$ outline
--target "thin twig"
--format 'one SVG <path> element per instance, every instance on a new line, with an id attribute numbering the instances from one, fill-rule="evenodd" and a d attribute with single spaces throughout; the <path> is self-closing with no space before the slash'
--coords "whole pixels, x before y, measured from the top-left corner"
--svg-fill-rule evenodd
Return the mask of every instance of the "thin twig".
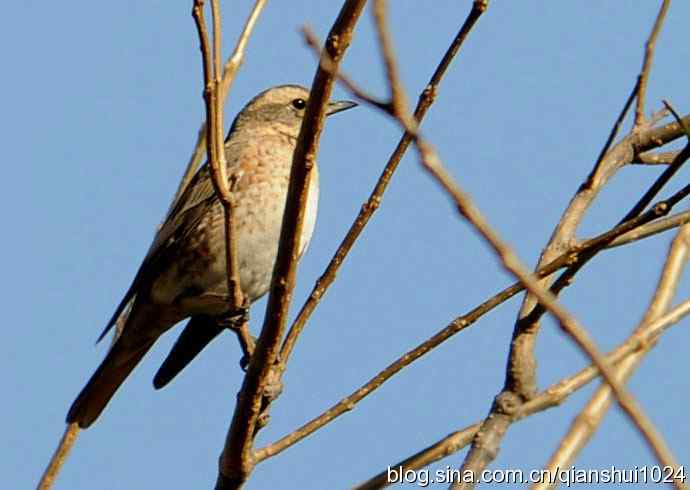
<path id="1" fill-rule="evenodd" d="M 690 211 L 684 211 L 665 218 L 660 219 L 639 227 L 620 236 L 612 241 L 606 248 L 612 248 L 628 244 L 678 227 L 690 222 Z"/>
<path id="2" fill-rule="evenodd" d="M 654 182 L 626 215 L 621 219 L 620 224 L 628 223 L 642 217 L 642 212 L 664 186 L 690 157 L 690 131 L 687 125 L 666 101 L 664 102 L 667 108 L 674 116 L 688 138 L 689 142 L 676 156 L 672 163 Z M 576 273 L 594 256 L 594 251 L 581 258 L 579 263 L 572 265 L 556 279 L 551 289 L 554 294 L 558 294 L 562 289 L 572 283 L 572 280 Z M 665 201 L 655 204 L 656 209 L 661 205 L 673 204 L 687 195 L 688 186 L 686 186 Z M 531 322 L 536 322 L 543 312 L 543 308 L 536 306 L 530 313 Z"/>
<path id="3" fill-rule="evenodd" d="M 300 310 L 289 331 L 281 349 L 279 369 L 284 370 L 295 344 L 307 321 L 324 295 L 335 280 L 337 272 L 365 227 L 379 206 L 389 183 L 403 156 L 412 141 L 412 135 L 404 133 L 385 166 L 367 201 L 362 205 L 361 209 L 328 265 L 315 284 L 310 295 Z M 424 90 L 420 95 L 413 115 L 419 125 L 435 99 L 440 84 L 450 65 L 477 21 L 486 10 L 486 3 L 482 1 L 474 1 L 471 9 L 462 26 L 446 51 Z M 323 66 L 328 63 L 328 58 L 321 57 L 322 67 L 333 73 L 338 73 L 330 66 Z M 309 44 L 308 30 L 305 36 Z"/>
<path id="4" fill-rule="evenodd" d="M 333 76 L 319 67 L 316 72 L 305 114 L 294 154 L 278 252 L 263 326 L 246 373 L 220 459 L 216 489 L 221 490 L 241 487 L 252 471 L 254 464 L 252 448 L 258 420 L 262 407 L 263 390 L 278 355 L 294 286 L 299 245 L 309 182 L 311 178 L 327 104 L 335 81 Z M 351 40 L 354 27 L 366 2 L 365 0 L 348 0 L 344 4 L 329 34 L 324 49 L 336 64 L 340 62 Z"/>
<path id="5" fill-rule="evenodd" d="M 584 186 L 592 186 L 596 175 L 599 173 L 600 168 L 614 141 L 619 132 L 621 126 L 633 102 L 636 98 L 639 92 L 640 80 L 638 78 L 623 107 L 610 131 L 606 141 L 598 156 L 595 164 Z"/>
<path id="6" fill-rule="evenodd" d="M 53 485 L 73 446 L 78 436 L 80 429 L 77 423 L 73 423 L 66 426 L 65 431 L 52 457 L 37 486 L 37 490 L 49 490 Z"/>
<path id="7" fill-rule="evenodd" d="M 648 190 L 629 212 L 622 218 L 621 222 L 626 221 L 638 215 L 653 199 L 658 193 L 680 169 L 690 156 L 690 129 L 671 105 L 667 101 L 663 101 L 666 108 L 675 117 L 677 124 L 679 124 L 688 138 L 688 144 L 680 151 L 676 155 L 674 159 Z"/>
<path id="8" fill-rule="evenodd" d="M 356 84 L 347 74 L 338 71 L 332 60 L 325 56 L 321 56 L 321 42 L 313 31 L 308 25 L 304 25 L 300 30 L 308 47 L 314 52 L 319 61 L 322 68 L 335 76 L 342 85 L 352 94 L 357 98 L 363 100 L 367 100 L 369 104 L 373 105 L 385 111 L 391 111 L 390 102 L 381 100 L 370 94 Z"/>
<path id="9" fill-rule="evenodd" d="M 224 65 L 221 87 L 221 103 L 223 103 L 227 97 L 230 88 L 236 77 L 236 75 L 244 60 L 247 44 L 260 15 L 268 0 L 256 0 L 253 8 L 237 41 L 235 48 L 233 52 Z"/>
<path id="10" fill-rule="evenodd" d="M 580 187 L 564 212 L 541 256 L 538 267 L 552 260 L 566 249 L 576 237 L 575 233 L 586 212 L 604 187 L 617 171 L 632 160 L 634 156 L 662 145 L 668 141 L 663 138 L 671 132 L 669 125 L 664 126 L 665 130 L 658 129 L 652 130 L 638 126 L 636 132 L 625 137 L 616 146 L 610 147 L 635 95 L 640 95 L 640 81 L 639 76 L 634 88 L 628 97 L 591 172 L 584 183 Z M 539 322 L 529 321 L 528 316 L 535 306 L 534 298 L 526 296 L 519 315 L 511 345 L 505 384 L 505 390 L 512 391 L 521 399 L 529 399 L 536 391 L 536 381 L 534 353 L 534 346 L 539 329 Z M 679 136 L 677 124 L 672 123 L 675 138 Z"/>
<path id="11" fill-rule="evenodd" d="M 646 94 L 647 84 L 654 54 L 655 52 L 656 42 L 670 4 L 670 0 L 663 0 L 660 9 L 653 27 L 645 46 L 645 53 L 642 68 L 638 80 L 638 91 L 634 127 L 641 128 L 645 120 L 644 109 Z"/>
<path id="12" fill-rule="evenodd" d="M 230 88 L 236 77 L 237 72 L 244 60 L 247 44 L 252 32 L 261 13 L 268 0 L 257 0 L 249 16 L 237 41 L 233 52 L 226 62 L 224 68 L 221 89 L 220 104 L 224 106 Z M 204 122 L 199 129 L 193 151 L 177 190 L 174 198 L 171 203 L 168 214 L 174 209 L 181 196 L 186 189 L 200 165 L 203 158 L 207 153 L 206 150 L 207 145 L 206 136 L 206 123 Z"/>
<path id="13" fill-rule="evenodd" d="M 385 69 L 389 87 L 390 109 L 391 107 L 393 117 L 398 119 L 407 118 L 406 126 L 413 127 L 416 132 L 417 125 L 416 121 L 409 116 L 409 112 L 407 100 L 398 71 L 393 50 L 393 44 L 391 34 L 387 24 L 386 15 L 387 6 L 385 0 L 374 0 L 373 7 L 374 26 L 376 31 L 378 44 Z"/>
<path id="14" fill-rule="evenodd" d="M 681 123 L 674 121 L 662 126 L 657 127 L 653 129 L 645 130 L 632 141 L 633 151 L 637 154 L 658 148 L 686 134 L 682 125 L 690 125 L 690 114 L 681 117 Z"/>
<path id="15" fill-rule="evenodd" d="M 668 165 L 672 163 L 679 152 L 677 151 L 671 151 L 667 152 L 646 152 L 636 156 L 636 158 L 630 163 L 634 165 Z"/>
<path id="16" fill-rule="evenodd" d="M 690 140 L 690 123 L 684 121 L 679 114 L 674 108 L 668 100 L 662 100 L 665 107 L 673 116 L 678 124 L 680 125 L 684 132 L 687 138 Z"/>
<path id="17" fill-rule="evenodd" d="M 69 455 L 81 431 L 77 422 L 67 425 L 58 445 L 51 458 L 37 486 L 37 490 L 49 490 L 53 486 L 58 475 Z M 115 331 L 111 339 L 110 348 L 112 348 L 119 337 L 122 333 L 127 318 L 131 310 L 127 307 L 117 320 L 115 326 Z"/>
<path id="18" fill-rule="evenodd" d="M 643 211 L 656 196 L 658 193 L 680 169 L 690 156 L 690 145 L 686 145 L 683 149 L 677 153 L 674 159 L 671 163 L 659 176 L 652 185 L 625 216 L 621 219 L 621 223 L 627 221 L 633 218 Z"/>
<path id="19" fill-rule="evenodd" d="M 201 47 L 204 85 L 204 96 L 207 118 L 207 157 L 214 190 L 223 207 L 224 215 L 226 249 L 227 283 L 229 298 L 229 311 L 234 311 L 243 305 L 243 296 L 239 282 L 239 272 L 234 225 L 234 216 L 235 200 L 229 188 L 223 133 L 223 111 L 219 93 L 219 89 L 221 81 L 220 69 L 221 57 L 221 30 L 220 8 L 218 0 L 211 0 L 211 7 L 214 30 L 212 45 L 209 40 L 209 35 L 204 16 L 204 0 L 195 0 L 192 12 L 198 32 Z"/>
<path id="20" fill-rule="evenodd" d="M 601 370 L 607 382 L 612 383 L 613 391 L 624 397 L 618 400 L 650 443 L 660 459 L 664 461 L 672 462 L 670 454 L 665 448 L 663 443 L 655 433 L 652 425 L 646 420 L 644 416 L 634 405 L 634 401 L 624 392 L 622 387 L 615 384 L 610 371 L 607 370 L 594 346 L 572 318 L 557 310 L 558 306 L 555 302 L 550 306 L 543 302 L 550 296 L 536 283 L 534 289 L 528 286 L 531 292 L 539 299 L 540 303 L 544 305 L 554 313 L 565 330 L 573 337 L 576 342 L 594 361 Z M 453 189 L 447 175 L 439 173 L 443 168 L 439 166 L 434 170 L 430 164 L 435 161 L 440 164 L 434 154 L 420 145 L 420 152 L 428 168 L 445 188 L 456 200 L 462 214 L 475 224 L 485 238 L 490 242 L 502 259 L 507 269 L 514 273 L 524 281 L 525 277 L 520 277 L 516 262 L 512 264 L 507 249 L 502 250 L 500 242 L 493 240 L 487 229 L 482 230 L 480 221 L 473 221 L 467 213 L 469 207 L 464 209 L 458 198 L 463 197 L 458 188 Z M 598 161 L 592 176 L 595 177 L 602 161 Z M 462 468 L 476 469 L 470 465 Z M 630 100 L 625 106 L 629 106 Z M 471 204 L 468 200 L 465 204 Z M 592 182 L 594 178 L 588 180 Z"/>

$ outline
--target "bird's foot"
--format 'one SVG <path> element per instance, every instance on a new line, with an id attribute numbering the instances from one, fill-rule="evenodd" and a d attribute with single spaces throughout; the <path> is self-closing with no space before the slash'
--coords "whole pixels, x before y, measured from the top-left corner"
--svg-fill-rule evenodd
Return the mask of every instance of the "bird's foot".
<path id="1" fill-rule="evenodd" d="M 240 363 L 241 369 L 246 370 L 255 346 L 256 340 L 249 331 L 249 308 L 245 306 L 226 315 L 218 320 L 220 324 L 232 331 L 237 335 L 243 354 Z"/>

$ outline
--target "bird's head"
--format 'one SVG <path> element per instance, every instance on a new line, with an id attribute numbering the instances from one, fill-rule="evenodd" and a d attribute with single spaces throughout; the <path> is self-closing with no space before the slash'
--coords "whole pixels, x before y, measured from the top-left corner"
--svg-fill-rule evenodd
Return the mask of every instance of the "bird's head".
<path id="1" fill-rule="evenodd" d="M 268 124 L 274 124 L 279 125 L 282 131 L 286 131 L 293 136 L 297 138 L 304 115 L 309 95 L 308 89 L 298 85 L 282 85 L 265 90 L 252 99 L 240 112 L 233 123 L 233 128 L 257 124 L 263 125 Z M 325 114 L 330 115 L 355 107 L 357 104 L 351 101 L 344 100 L 329 102 Z"/>

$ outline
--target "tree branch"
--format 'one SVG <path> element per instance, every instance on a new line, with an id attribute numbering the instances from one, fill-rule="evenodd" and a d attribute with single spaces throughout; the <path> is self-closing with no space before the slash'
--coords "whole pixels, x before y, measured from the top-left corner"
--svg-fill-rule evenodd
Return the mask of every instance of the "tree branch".
<path id="1" fill-rule="evenodd" d="M 225 102 L 230 88 L 236 77 L 238 71 L 244 60 L 247 44 L 260 15 L 268 0 L 256 0 L 255 4 L 237 41 L 233 52 L 226 62 L 224 66 L 221 88 L 220 104 L 224 107 Z M 203 158 L 207 153 L 206 122 L 204 122 L 199 129 L 195 146 L 177 190 L 174 198 L 171 203 L 168 214 L 173 210 L 200 165 Z"/>
<path id="2" fill-rule="evenodd" d="M 645 51 L 642 69 L 638 78 L 638 90 L 635 120 L 635 127 L 638 128 L 642 126 L 645 120 L 644 111 L 644 107 L 646 94 L 647 84 L 653 58 L 655 52 L 656 42 L 670 4 L 670 0 L 663 0 L 660 9 L 653 27 L 645 46 Z"/>
<path id="3" fill-rule="evenodd" d="M 279 246 L 264 323 L 244 379 L 219 465 L 219 471 L 216 488 L 222 490 L 241 487 L 252 471 L 254 464 L 252 451 L 253 441 L 262 404 L 263 388 L 277 358 L 286 320 L 295 280 L 298 249 L 307 197 L 307 187 L 312 174 L 327 103 L 334 84 L 334 77 L 319 67 L 316 72 L 294 156 Z M 346 0 L 328 36 L 324 49 L 335 63 L 340 62 L 351 40 L 354 27 L 366 2 L 365 0 Z"/>
<path id="4" fill-rule="evenodd" d="M 307 321 L 328 289 L 335 280 L 337 272 L 365 227 L 379 206 L 389 183 L 401 159 L 412 141 L 412 135 L 405 132 L 391 155 L 369 197 L 364 204 L 325 270 L 316 282 L 309 297 L 300 310 L 288 333 L 281 350 L 280 369 L 284 371 L 295 344 Z M 446 51 L 443 57 L 420 96 L 414 112 L 414 117 L 419 125 L 435 99 L 440 84 L 450 65 L 477 21 L 486 9 L 483 1 L 475 1 L 464 23 Z M 321 56 L 321 66 L 334 75 L 339 72 L 331 67 L 329 58 Z M 305 37 L 309 44 L 315 42 L 306 30 Z M 338 75 L 342 82 L 343 77 Z"/>

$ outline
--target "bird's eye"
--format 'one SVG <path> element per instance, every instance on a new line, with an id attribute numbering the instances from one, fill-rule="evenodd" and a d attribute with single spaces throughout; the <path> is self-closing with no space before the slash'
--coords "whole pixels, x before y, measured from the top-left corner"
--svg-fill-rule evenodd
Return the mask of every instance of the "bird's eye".
<path id="1" fill-rule="evenodd" d="M 306 102 L 305 100 L 301 98 L 296 98 L 298 99 L 294 99 L 292 102 L 293 107 L 299 110 L 304 109 L 306 106 Z"/>

